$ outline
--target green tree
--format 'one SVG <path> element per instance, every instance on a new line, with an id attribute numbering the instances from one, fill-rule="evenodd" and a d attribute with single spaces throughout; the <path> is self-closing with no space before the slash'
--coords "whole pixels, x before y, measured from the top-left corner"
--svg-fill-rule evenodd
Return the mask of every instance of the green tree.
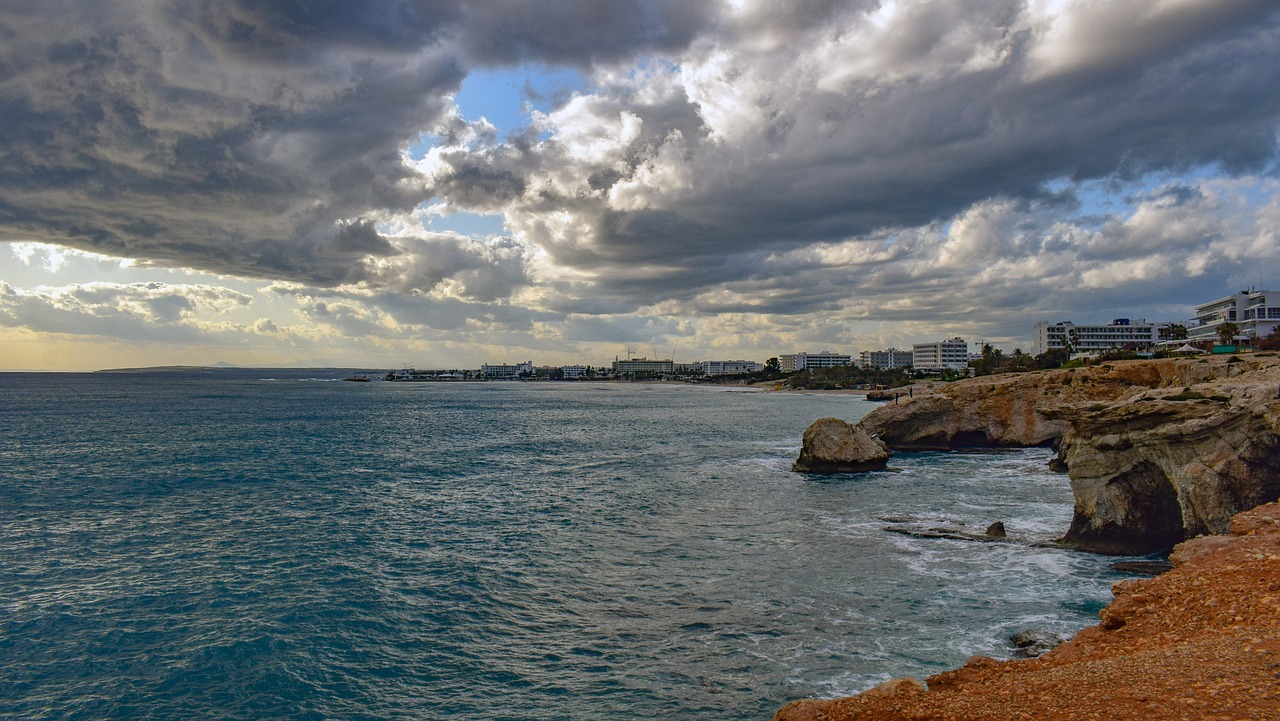
<path id="1" fill-rule="evenodd" d="M 780 360 L 776 357 L 772 357 L 767 359 L 764 365 L 764 369 L 767 374 L 781 374 Z"/>
<path id="2" fill-rule="evenodd" d="M 1069 355 L 1066 349 L 1052 349 L 1034 357 L 1037 368 L 1048 369 L 1058 368 L 1069 360 Z"/>
<path id="3" fill-rule="evenodd" d="M 1187 327 L 1183 324 L 1176 323 L 1163 327 L 1159 331 L 1159 336 L 1161 340 L 1185 340 L 1187 337 Z"/>
<path id="4" fill-rule="evenodd" d="M 1015 348 L 1012 354 L 1002 365 L 1001 369 L 1010 372 L 1025 372 L 1037 369 L 1034 359 L 1020 348 Z"/>
<path id="5" fill-rule="evenodd" d="M 988 343 L 984 343 L 981 350 L 980 358 L 970 364 L 974 369 L 974 376 L 988 375 L 999 372 L 1003 361 L 1003 352 Z"/>
<path id="6" fill-rule="evenodd" d="M 1222 345 L 1233 345 L 1235 336 L 1239 334 L 1239 326 L 1233 322 L 1226 322 L 1219 325 L 1217 333 Z"/>

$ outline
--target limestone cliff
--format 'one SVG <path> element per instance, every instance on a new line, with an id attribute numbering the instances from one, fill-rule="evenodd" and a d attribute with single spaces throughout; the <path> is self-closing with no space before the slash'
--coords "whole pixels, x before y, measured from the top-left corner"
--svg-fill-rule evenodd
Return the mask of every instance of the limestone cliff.
<path id="1" fill-rule="evenodd" d="M 1200 538 L 1181 544 L 1171 558 L 1176 568 L 1154 579 L 1121 582 L 1115 586 L 1115 600 L 1100 613 L 1101 623 L 1037 659 L 1002 662 L 974 656 L 963 667 L 927 678 L 927 685 L 913 679 L 897 679 L 857 696 L 842 699 L 794 701 L 775 714 L 774 721 L 866 721 L 967 719 L 974 721 L 1108 719 L 1115 721 L 1181 721 L 1187 719 L 1280 719 L 1280 692 L 1275 671 L 1280 667 L 1280 504 L 1270 504 L 1233 518 L 1229 535 Z"/>
<path id="2" fill-rule="evenodd" d="M 1280 497 L 1280 358 L 1262 354 L 1233 362 L 1226 358 L 1116 362 L 1087 368 L 1004 375 L 917 386 L 911 396 L 876 409 L 858 425 L 894 450 L 941 450 L 966 447 L 1035 446 L 1060 443 L 1058 466 L 1069 471 L 1076 500 L 1075 517 L 1065 540 L 1082 548 L 1103 552 L 1138 553 L 1165 549 L 1196 534 L 1222 532 L 1232 514 Z"/>
<path id="3" fill-rule="evenodd" d="M 1064 435 L 1074 412 L 1083 404 L 1116 401 L 1144 389 L 1181 386 L 1210 380 L 1222 373 L 1223 363 L 1198 363 L 1188 360 L 1122 361 L 1087 368 L 989 376 L 948 383 L 935 382 L 914 386 L 912 395 L 877 408 L 858 424 L 895 450 L 941 450 L 970 447 L 1023 447 L 1047 445 Z"/>
<path id="4" fill-rule="evenodd" d="M 1073 522 L 1065 540 L 1082 549 L 1104 552 L 1128 553 L 1166 550 L 1184 538 L 1225 532 L 1232 515 L 1280 497 L 1280 368 L 1257 360 L 1221 366 L 1230 374 L 1177 388 L 1159 388 L 1141 391 L 1116 403 L 1075 409 L 1058 454 L 1069 470 L 1076 506 Z"/>

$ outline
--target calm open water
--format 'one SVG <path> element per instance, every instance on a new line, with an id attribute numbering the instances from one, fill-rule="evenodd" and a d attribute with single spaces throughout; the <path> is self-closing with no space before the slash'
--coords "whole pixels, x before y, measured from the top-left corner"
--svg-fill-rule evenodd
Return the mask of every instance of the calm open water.
<path id="1" fill-rule="evenodd" d="M 976 653 L 1008 657 L 1007 635 L 1031 626 L 1067 634 L 1092 623 L 1116 579 L 1105 558 L 1023 545 L 922 540 L 883 531 L 890 519 L 922 524 L 965 523 L 975 531 L 1003 519 L 1012 537 L 1041 541 L 1061 534 L 1071 519 L 1067 478 L 1046 472 L 1047 451 L 897 455 L 898 472 L 824 478 L 790 473 L 804 427 L 820 416 L 858 419 L 874 405 L 849 396 L 772 394 L 686 386 L 607 384 L 429 384 L 320 382 L 282 371 L 0 376 L 0 717 L 30 719 L 766 719 L 789 699 L 855 693 L 890 677 L 934 674 Z"/>

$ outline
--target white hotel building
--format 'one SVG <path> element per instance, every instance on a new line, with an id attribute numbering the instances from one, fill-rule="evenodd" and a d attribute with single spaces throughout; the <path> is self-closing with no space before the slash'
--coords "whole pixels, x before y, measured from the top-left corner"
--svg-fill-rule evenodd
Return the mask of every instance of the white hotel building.
<path id="1" fill-rule="evenodd" d="M 1242 291 L 1234 295 L 1217 299 L 1195 307 L 1195 317 L 1187 323 L 1188 341 L 1211 341 L 1216 343 L 1218 339 L 1218 330 L 1223 323 L 1232 322 L 1238 326 L 1240 335 L 1255 339 L 1265 337 L 1280 326 L 1280 291 Z"/>
<path id="2" fill-rule="evenodd" d="M 1040 355 L 1048 351 L 1065 349 L 1069 340 L 1071 347 L 1071 352 L 1093 354 L 1113 349 L 1119 349 L 1131 344 L 1143 348 L 1151 346 L 1160 341 L 1160 330 L 1170 327 L 1171 323 L 1151 323 L 1144 320 L 1133 322 L 1126 318 L 1118 318 L 1105 325 L 1077 325 L 1070 321 L 1054 323 L 1043 321 L 1036 323 L 1032 355 Z"/>
<path id="3" fill-rule="evenodd" d="M 846 354 L 839 354 L 826 351 L 816 353 L 807 353 L 785 354 L 779 356 L 780 368 L 782 372 L 795 372 L 808 369 L 837 367 L 851 365 L 852 357 Z"/>
<path id="4" fill-rule="evenodd" d="M 963 338 L 955 337 L 935 343 L 913 344 L 913 367 L 918 370 L 963 370 L 967 368 L 970 359 L 967 342 Z"/>
<path id="5" fill-rule="evenodd" d="M 485 378 L 494 379 L 518 379 L 521 375 L 532 376 L 534 372 L 534 368 L 531 360 L 516 364 L 482 364 L 480 371 L 480 375 Z"/>
<path id="6" fill-rule="evenodd" d="M 704 375 L 709 376 L 744 374 L 762 371 L 764 367 L 762 363 L 744 360 L 726 360 L 722 361 L 701 361 L 700 366 Z"/>
<path id="7" fill-rule="evenodd" d="M 909 350 L 899 350 L 895 348 L 891 348 L 880 351 L 860 351 L 858 366 L 865 368 L 885 369 L 900 368 L 913 365 L 914 361 L 914 352 Z"/>

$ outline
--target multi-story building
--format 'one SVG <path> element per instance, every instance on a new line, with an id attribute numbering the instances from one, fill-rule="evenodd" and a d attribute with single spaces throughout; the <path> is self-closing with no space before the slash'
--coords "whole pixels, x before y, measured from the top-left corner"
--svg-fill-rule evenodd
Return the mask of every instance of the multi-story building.
<path id="1" fill-rule="evenodd" d="M 562 377 L 567 380 L 574 380 L 583 378 L 587 376 L 587 366 L 581 365 L 569 365 L 561 367 L 561 369 L 563 376 Z"/>
<path id="2" fill-rule="evenodd" d="M 905 367 L 914 364 L 913 351 L 890 348 L 885 350 L 875 351 L 860 351 L 858 366 L 865 368 L 888 369 Z"/>
<path id="3" fill-rule="evenodd" d="M 702 373 L 707 376 L 742 374 L 758 372 L 764 369 L 763 363 L 745 360 L 725 360 L 723 361 L 701 361 Z"/>
<path id="4" fill-rule="evenodd" d="M 640 375 L 650 376 L 674 373 L 674 363 L 671 359 L 659 360 L 652 360 L 644 358 L 620 360 L 615 359 L 612 366 L 614 373 L 619 375 L 628 374 L 633 376 Z"/>
<path id="5" fill-rule="evenodd" d="M 524 376 L 532 376 L 534 372 L 534 367 L 531 360 L 516 364 L 482 364 L 480 371 L 480 376 L 489 379 L 515 379 Z"/>
<path id="6" fill-rule="evenodd" d="M 969 360 L 968 343 L 962 338 L 954 337 L 934 343 L 913 344 L 913 367 L 918 370 L 962 370 L 967 368 Z"/>
<path id="7" fill-rule="evenodd" d="M 852 360 L 851 355 L 834 353 L 827 351 L 816 353 L 807 353 L 785 354 L 779 356 L 780 367 L 783 372 L 794 372 L 808 369 L 833 367 L 850 365 Z"/>
<path id="8" fill-rule="evenodd" d="M 1256 339 L 1267 336 L 1280 326 L 1280 291 L 1242 291 L 1236 294 L 1195 306 L 1195 317 L 1187 322 L 1188 341 L 1217 341 L 1221 324 L 1229 322 L 1237 324 L 1238 335 Z"/>
<path id="9" fill-rule="evenodd" d="M 1161 340 L 1161 331 L 1169 327 L 1170 323 L 1151 323 L 1145 320 L 1133 322 L 1126 318 L 1118 318 L 1105 325 L 1077 325 L 1070 321 L 1054 323 L 1043 321 L 1036 323 L 1032 355 L 1039 355 L 1052 350 L 1064 350 L 1069 344 L 1072 354 L 1093 354 L 1108 350 L 1129 347 L 1147 348 Z"/>

